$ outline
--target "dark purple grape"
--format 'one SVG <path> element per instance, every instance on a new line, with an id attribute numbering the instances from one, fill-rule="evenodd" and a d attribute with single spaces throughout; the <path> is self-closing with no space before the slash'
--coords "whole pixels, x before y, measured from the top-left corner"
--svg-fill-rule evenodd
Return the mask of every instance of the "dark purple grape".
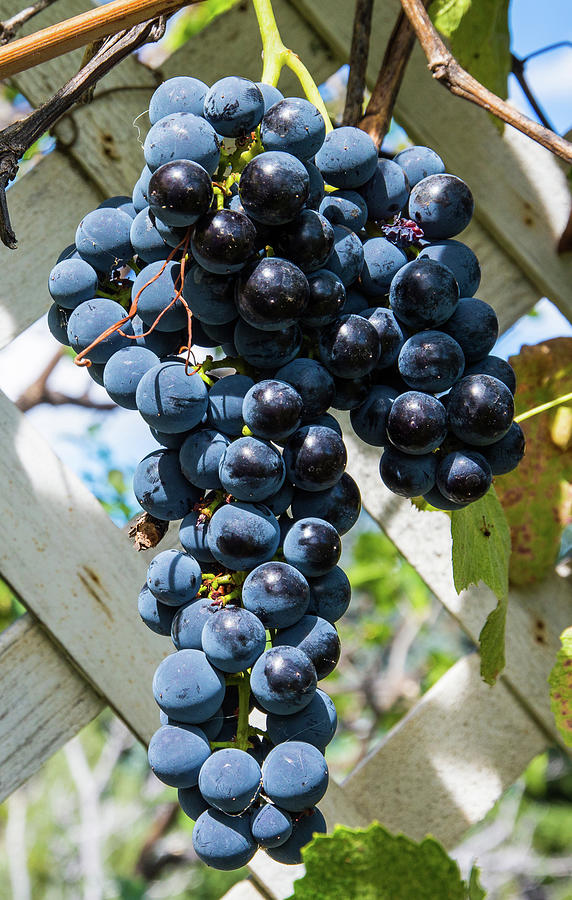
<path id="1" fill-rule="evenodd" d="M 174 160 L 163 165 L 153 173 L 149 183 L 148 195 L 150 209 L 161 221 L 170 226 L 187 226 L 192 224 L 209 209 L 213 195 L 211 177 L 201 165 L 190 160 Z"/>
<path id="2" fill-rule="evenodd" d="M 420 258 L 430 258 L 446 266 L 452 271 L 459 286 L 460 297 L 472 297 L 478 289 L 481 278 L 481 269 L 475 253 L 465 244 L 456 240 L 451 239 L 434 242 L 423 248 L 420 254 Z"/>
<path id="3" fill-rule="evenodd" d="M 321 426 L 308 425 L 301 428 L 290 438 L 285 446 L 283 456 L 288 479 L 296 486 L 306 491 L 321 491 L 331 487 L 342 477 L 347 460 L 347 454 L 343 440 L 334 430 Z"/>
<path id="4" fill-rule="evenodd" d="M 327 829 L 325 819 L 319 808 L 315 806 L 298 816 L 293 816 L 293 828 L 291 836 L 285 843 L 267 850 L 268 855 L 277 862 L 288 865 L 301 863 L 302 859 L 301 850 L 311 841 L 315 834 L 325 833 Z M 329 134 L 333 134 L 342 129 L 336 129 Z"/>
<path id="5" fill-rule="evenodd" d="M 282 516 L 290 507 L 294 491 L 294 486 L 286 479 L 284 483 L 276 493 L 265 499 L 264 503 L 276 517 Z"/>
<path id="6" fill-rule="evenodd" d="M 229 444 L 222 455 L 219 466 L 219 475 L 222 488 L 238 500 L 254 502 L 262 501 L 276 493 L 283 484 L 285 476 L 284 462 L 279 452 L 269 443 L 255 437 L 247 436 L 238 439 Z"/>
<path id="7" fill-rule="evenodd" d="M 369 320 L 376 329 L 380 340 L 380 356 L 377 365 L 377 369 L 384 369 L 392 365 L 397 360 L 399 352 L 404 342 L 404 334 L 393 312 L 385 307 L 369 308 L 359 313 Z"/>
<path id="8" fill-rule="evenodd" d="M 334 527 L 322 519 L 315 517 L 309 517 L 294 522 L 290 528 L 283 542 L 283 550 L 286 561 L 291 565 L 298 569 L 307 577 L 313 578 L 324 575 L 336 566 L 341 554 L 341 541 L 339 535 Z"/>
<path id="9" fill-rule="evenodd" d="M 380 351 L 380 343 L 376 329 L 369 321 L 358 315 L 340 316 L 337 321 L 323 329 L 319 338 L 319 352 L 322 363 L 337 377 L 351 379 L 362 377 L 372 371 L 378 362 Z"/>
<path id="10" fill-rule="evenodd" d="M 279 151 L 271 151 L 259 155 L 247 164 L 240 178 L 239 193 L 242 204 L 248 215 L 253 219 L 268 225 L 283 225 L 293 220 L 303 207 L 309 193 L 309 178 L 307 170 L 302 162 L 290 154 Z"/>
<path id="11" fill-rule="evenodd" d="M 439 491 L 448 499 L 456 503 L 463 503 L 472 502 L 479 499 L 486 494 L 492 482 L 492 473 L 490 465 L 482 454 L 468 450 L 449 453 L 437 466 L 436 481 Z"/>
<path id="12" fill-rule="evenodd" d="M 198 220 L 195 226 L 191 245 L 193 254 L 198 263 L 212 273 L 221 275 L 237 272 L 245 266 L 255 251 L 256 233 L 255 227 L 247 216 L 229 209 L 221 209 L 208 213 Z"/>
<path id="13" fill-rule="evenodd" d="M 244 423 L 242 416 L 242 408 L 245 395 L 255 383 L 248 376 L 236 374 L 223 377 L 210 388 L 208 399 L 208 408 L 207 413 L 209 424 L 226 434 L 233 436 L 241 436 Z"/>
<path id="14" fill-rule="evenodd" d="M 464 358 L 461 348 L 454 339 L 440 331 L 420 331 L 405 342 L 399 354 L 398 361 L 399 373 L 407 384 L 415 390 L 430 392 L 445 391 L 458 381 L 462 375 L 464 367 Z"/>
<path id="15" fill-rule="evenodd" d="M 513 420 L 514 412 L 514 401 L 511 393 L 504 383 L 493 377 L 486 375 L 471 375 L 465 377 L 451 390 L 447 406 L 449 426 L 457 437 L 469 444 L 477 446 L 486 446 L 499 440 L 508 432 Z"/>
<path id="16" fill-rule="evenodd" d="M 430 240 L 439 240 L 451 238 L 460 233 L 470 222 L 474 208 L 474 202 L 472 194 L 465 182 L 455 176 L 443 173 L 431 175 L 417 183 L 411 192 L 409 200 L 409 217 L 423 229 L 425 237 Z"/>
<path id="17" fill-rule="evenodd" d="M 226 76 L 217 81 L 207 92 L 204 101 L 203 113 L 204 117 L 219 135 L 226 137 L 242 137 L 251 132 L 258 126 L 264 113 L 264 98 L 257 84 L 245 78 L 238 76 Z"/>
<path id="18" fill-rule="evenodd" d="M 435 484 L 432 489 L 423 495 L 423 499 L 427 501 L 432 506 L 437 509 L 447 511 L 453 511 L 465 508 L 469 504 L 465 503 L 457 503 L 446 498 L 441 492 Z"/>
<path id="19" fill-rule="evenodd" d="M 282 715 L 292 714 L 306 707 L 311 701 L 316 691 L 317 679 L 315 668 L 308 656 L 302 650 L 286 645 L 279 647 L 273 647 L 265 651 L 253 666 L 251 674 L 251 689 L 257 701 L 265 711 Z"/>
<path id="20" fill-rule="evenodd" d="M 334 243 L 334 231 L 328 220 L 317 212 L 311 209 L 303 209 L 295 219 L 278 229 L 275 236 L 273 247 L 277 253 L 296 264 L 304 272 L 312 272 L 322 267 L 328 258 Z"/>
<path id="21" fill-rule="evenodd" d="M 304 165 L 309 177 L 309 190 L 307 199 L 305 205 L 306 208 L 318 210 L 325 193 L 325 189 L 324 180 L 318 168 L 312 162 L 304 161 Z"/>
<path id="22" fill-rule="evenodd" d="M 409 195 L 409 185 L 407 177 L 404 171 L 398 164 L 383 158 L 377 160 L 376 170 L 370 179 L 360 190 L 366 202 L 370 218 L 376 220 L 386 220 L 400 214 L 406 206 Z"/>
<path id="23" fill-rule="evenodd" d="M 516 377 L 513 368 L 508 362 L 501 358 L 493 355 L 490 355 L 465 367 L 464 376 L 470 375 L 485 374 L 497 378 L 505 384 L 514 396 L 516 389 Z"/>
<path id="24" fill-rule="evenodd" d="M 272 558 L 279 544 L 280 532 L 277 520 L 267 507 L 261 504 L 246 503 L 238 501 L 224 504 L 216 510 L 209 523 L 207 535 L 208 546 L 214 557 L 225 567 L 237 571 L 250 569 Z"/>
<path id="25" fill-rule="evenodd" d="M 186 272 L 183 290 L 183 296 L 190 308 L 193 316 L 205 324 L 222 325 L 233 322 L 237 317 L 237 312 L 234 300 L 234 287 L 235 279 L 232 277 L 216 275 L 208 271 L 199 265 L 194 265 Z"/>
<path id="26" fill-rule="evenodd" d="M 495 311 L 488 303 L 473 297 L 460 299 L 457 307 L 451 318 L 441 325 L 441 330 L 454 338 L 461 347 L 467 363 L 469 364 L 485 357 L 493 347 L 498 337 L 499 325 Z"/>
<path id="27" fill-rule="evenodd" d="M 315 615 L 304 615 L 298 622 L 287 628 L 278 631 L 274 646 L 288 645 L 296 647 L 308 655 L 315 667 L 318 680 L 322 679 L 332 672 L 337 664 L 340 654 L 340 640 L 334 625 Z"/>
<path id="28" fill-rule="evenodd" d="M 296 489 L 292 501 L 292 512 L 295 519 L 311 517 L 319 517 L 330 523 L 340 535 L 347 533 L 358 520 L 361 509 L 361 498 L 359 489 L 352 477 L 345 472 L 338 482 L 332 487 L 325 491 L 311 492 Z"/>
<path id="29" fill-rule="evenodd" d="M 266 637 L 264 626 L 254 614 L 241 607 L 228 603 L 214 615 L 208 618 L 201 633 L 201 644 L 209 662 L 218 669 L 226 673 L 237 673 L 251 667 L 265 649 Z"/>
<path id="30" fill-rule="evenodd" d="M 350 603 L 351 597 L 351 588 L 349 580 L 341 567 L 337 566 L 323 576 L 309 579 L 310 591 L 310 604 L 308 608 L 308 613 L 317 615 L 332 623 L 332 624 L 344 615 Z"/>
<path id="31" fill-rule="evenodd" d="M 246 362 L 258 368 L 265 369 L 272 369 L 278 366 L 284 366 L 297 356 L 302 346 L 302 334 L 298 325 L 292 325 L 279 331 L 266 332 L 251 326 L 240 318 L 236 325 L 234 333 L 234 344 L 239 355 L 243 357 Z"/>
<path id="32" fill-rule="evenodd" d="M 242 600 L 245 608 L 257 616 L 266 628 L 285 628 L 296 623 L 307 612 L 310 596 L 309 585 L 305 578 L 297 569 L 283 562 L 271 561 L 259 566 L 248 574 L 243 586 Z"/>
<path id="33" fill-rule="evenodd" d="M 302 160 L 310 159 L 319 151 L 325 139 L 325 123 L 322 115 L 315 105 L 303 98 L 292 97 L 278 101 L 264 115 L 261 126 L 260 135 L 262 143 L 267 151 L 284 151 Z"/>
<path id="34" fill-rule="evenodd" d="M 347 190 L 348 191 L 337 190 L 327 194 L 321 202 L 319 208 L 320 213 L 334 225 L 343 225 L 358 233 L 364 228 L 368 217 L 367 206 L 362 196 L 355 191 Z"/>
<path id="35" fill-rule="evenodd" d="M 351 286 L 346 292 L 347 297 L 343 312 L 347 315 L 352 314 L 358 314 L 367 309 L 370 308 L 371 298 L 369 298 L 359 291 L 356 286 Z"/>
<path id="36" fill-rule="evenodd" d="M 407 176 L 411 189 L 421 180 L 431 175 L 445 172 L 445 165 L 439 155 L 433 150 L 427 147 L 420 145 L 408 147 L 394 156 L 394 162 L 401 166 Z"/>
<path id="37" fill-rule="evenodd" d="M 431 259 L 420 257 L 401 267 L 391 282 L 389 298 L 391 307 L 397 318 L 411 330 L 418 331 L 436 327 L 448 320 L 454 313 L 459 300 L 459 289 L 453 274 L 447 267 Z"/>
<path id="38" fill-rule="evenodd" d="M 403 251 L 393 243 L 382 237 L 376 237 L 366 241 L 364 245 L 364 261 L 360 277 L 360 287 L 369 296 L 377 297 L 387 293 L 394 277 L 407 262 L 407 257 Z"/>
<path id="39" fill-rule="evenodd" d="M 171 625 L 171 635 L 172 641 L 177 650 L 186 649 L 202 649 L 201 637 L 203 628 L 208 620 L 220 610 L 221 606 L 206 596 L 195 600 L 177 609 Z"/>
<path id="40" fill-rule="evenodd" d="M 243 414 L 244 422 L 254 435 L 274 441 L 281 441 L 287 439 L 300 426 L 303 406 L 302 398 L 294 388 L 285 382 L 269 379 L 257 383 L 246 394 L 243 404 Z"/>
<path id="41" fill-rule="evenodd" d="M 339 410 L 352 410 L 357 408 L 363 404 L 366 400 L 371 386 L 371 377 L 368 375 L 363 377 L 354 379 L 334 378 L 335 386 L 335 394 L 331 404 L 334 409 Z"/>
<path id="42" fill-rule="evenodd" d="M 241 274 L 237 282 L 236 293 L 236 304 L 240 315 L 251 327 L 266 331 L 278 331 L 293 325 L 305 311 L 309 300 L 309 289 L 306 277 L 297 265 L 279 257 L 270 257 L 262 260 L 252 268 Z"/>
<path id="43" fill-rule="evenodd" d="M 447 435 L 447 411 L 440 401 L 428 394 L 417 391 L 409 391 L 398 396 L 393 402 L 387 418 L 387 434 L 392 444 L 403 452 L 418 455 L 429 453 L 438 448 Z"/>
<path id="44" fill-rule="evenodd" d="M 363 246 L 359 237 L 350 229 L 340 225 L 333 226 L 334 243 L 331 251 L 323 266 L 337 275 L 346 287 L 354 283 L 358 278 L 362 270 L 364 258 Z"/>
<path id="45" fill-rule="evenodd" d="M 329 324 L 337 319 L 344 307 L 346 299 L 346 290 L 341 280 L 331 271 L 324 269 L 320 269 L 308 275 L 308 282 L 310 295 L 308 305 L 300 320 L 304 325 L 316 328 Z"/>
<path id="46" fill-rule="evenodd" d="M 392 447 L 388 447 L 383 453 L 380 464 L 380 472 L 382 481 L 392 492 L 405 497 L 414 497 L 423 495 L 432 489 L 435 483 L 437 460 L 434 454 L 429 454 L 417 456 L 406 454 Z"/>
<path id="47" fill-rule="evenodd" d="M 304 358 L 298 358 L 281 367 L 276 373 L 277 378 L 290 384 L 296 389 L 303 401 L 303 420 L 310 421 L 325 413 L 331 405 L 335 392 L 335 385 L 332 376 L 325 367 L 315 360 Z"/>
<path id="48" fill-rule="evenodd" d="M 353 189 L 365 184 L 374 174 L 378 157 L 376 145 L 367 133 L 356 127 L 346 126 L 333 130 L 327 135 L 321 148 L 316 156 L 316 164 L 329 185 L 342 189 Z"/>
<path id="49" fill-rule="evenodd" d="M 386 430 L 388 416 L 393 402 L 400 395 L 394 388 L 383 385 L 375 385 L 369 391 L 364 403 L 350 413 L 351 424 L 356 435 L 366 443 L 374 446 L 385 447 L 388 442 Z"/>
<path id="50" fill-rule="evenodd" d="M 514 422 L 505 436 L 495 443 L 482 447 L 480 451 L 490 465 L 493 476 L 502 475 L 514 470 L 518 465 L 524 456 L 526 444 L 524 432 L 518 423 Z"/>

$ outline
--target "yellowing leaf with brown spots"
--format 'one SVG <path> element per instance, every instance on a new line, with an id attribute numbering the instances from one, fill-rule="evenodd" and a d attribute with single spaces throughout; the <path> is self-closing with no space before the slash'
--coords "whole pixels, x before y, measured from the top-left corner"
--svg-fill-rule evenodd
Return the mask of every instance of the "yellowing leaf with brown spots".
<path id="1" fill-rule="evenodd" d="M 510 563 L 510 579 L 513 584 L 524 585 L 544 577 L 554 564 L 557 557 L 563 528 L 572 521 L 572 449 L 561 438 L 562 430 L 557 407 L 521 422 L 527 443 L 525 456 L 516 471 L 495 478 L 495 489 L 505 511 L 511 532 L 512 552 Z M 519 355 L 509 359 L 517 375 L 516 411 L 517 415 L 572 391 L 572 338 L 563 337 L 549 340 L 534 346 L 524 346 Z"/>
<path id="2" fill-rule="evenodd" d="M 568 627 L 560 637 L 562 646 L 557 656 L 556 662 L 549 676 L 551 707 L 558 728 L 566 744 L 572 747 L 572 627 Z"/>

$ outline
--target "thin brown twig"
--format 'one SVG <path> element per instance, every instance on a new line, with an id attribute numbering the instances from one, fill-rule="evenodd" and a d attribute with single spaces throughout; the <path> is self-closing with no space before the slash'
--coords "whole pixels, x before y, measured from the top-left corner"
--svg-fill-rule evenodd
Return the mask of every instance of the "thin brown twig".
<path id="1" fill-rule="evenodd" d="M 557 245 L 557 253 L 560 255 L 572 251 L 572 210 L 569 215 L 568 222 L 561 236 Z"/>
<path id="2" fill-rule="evenodd" d="M 0 131 L 0 240 L 11 249 L 16 249 L 17 239 L 11 225 L 6 198 L 6 188 L 16 175 L 19 161 L 27 150 L 66 113 L 84 95 L 86 91 L 133 51 L 146 42 L 158 40 L 164 32 L 165 20 L 161 19 L 143 23 L 106 39 L 102 47 L 86 65 L 74 76 L 49 100 L 25 118 Z"/>
<path id="3" fill-rule="evenodd" d="M 401 4 L 413 28 L 428 61 L 428 67 L 434 78 L 442 84 L 452 93 L 481 107 L 534 140 L 567 162 L 572 164 L 572 144 L 550 130 L 534 121 L 520 112 L 486 88 L 459 65 L 446 46 L 433 25 L 425 8 L 422 0 L 401 0 Z"/>
<path id="4" fill-rule="evenodd" d="M 363 118 L 359 124 L 360 128 L 369 134 L 379 148 L 390 127 L 391 119 L 396 98 L 400 88 L 405 70 L 415 43 L 415 34 L 409 21 L 402 10 L 398 17 L 387 44 L 377 80 Z"/>
<path id="5" fill-rule="evenodd" d="M 47 404 L 53 406 L 74 405 L 99 411 L 108 411 L 118 408 L 112 403 L 100 403 L 92 400 L 87 392 L 80 396 L 71 396 L 49 388 L 48 380 L 62 359 L 65 351 L 61 348 L 53 356 L 33 383 L 27 387 L 14 403 L 22 412 L 26 412 L 41 404 Z"/>
<path id="6" fill-rule="evenodd" d="M 533 93 L 529 85 L 525 75 L 525 60 L 517 57 L 511 53 L 511 70 L 518 82 L 529 103 L 543 126 L 553 131 L 554 129 L 546 114 Z"/>
<path id="7" fill-rule="evenodd" d="M 33 4 L 20 11 L 4 21 L 0 22 L 0 45 L 3 45 L 13 40 L 18 30 L 27 22 L 36 15 L 56 2 L 56 0 L 38 0 Z"/>
<path id="8" fill-rule="evenodd" d="M 109 2 L 10 43 L 0 48 L 0 78 L 4 79 L 22 71 L 108 36 L 124 31 L 143 22 L 148 22 L 164 15 L 169 15 L 185 5 L 200 2 L 200 0 L 112 0 Z"/>
<path id="9" fill-rule="evenodd" d="M 349 65 L 350 64 L 343 120 L 343 125 L 355 126 L 361 117 L 363 106 L 372 19 L 373 0 L 356 0 Z"/>

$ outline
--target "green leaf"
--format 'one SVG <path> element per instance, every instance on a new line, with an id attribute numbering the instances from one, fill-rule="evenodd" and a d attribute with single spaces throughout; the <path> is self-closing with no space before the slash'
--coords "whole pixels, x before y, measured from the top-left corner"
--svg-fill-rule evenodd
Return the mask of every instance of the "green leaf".
<path id="1" fill-rule="evenodd" d="M 491 488 L 483 498 L 452 514 L 451 521 L 453 574 L 455 587 L 458 593 L 472 584 L 477 585 L 481 580 L 493 591 L 499 600 L 504 599 L 508 592 L 508 566 L 511 548 L 510 533 L 505 514 L 493 488 Z"/>
<path id="2" fill-rule="evenodd" d="M 557 655 L 556 662 L 548 679 L 550 687 L 551 707 L 559 732 L 567 746 L 572 746 L 572 627 L 568 627 L 560 636 L 562 646 Z"/>
<path id="3" fill-rule="evenodd" d="M 375 822 L 366 829 L 352 829 L 337 825 L 331 834 L 317 836 L 302 852 L 307 874 L 295 882 L 291 900 L 331 900 L 336 897 L 358 900 L 436 900 L 481 900 L 479 893 L 470 894 L 468 886 L 461 878 L 457 864 L 449 858 L 441 845 L 430 836 L 418 843 L 401 834 L 394 835 Z"/>
<path id="4" fill-rule="evenodd" d="M 508 598 L 508 574 L 511 545 L 509 527 L 502 507 L 492 487 L 484 497 L 461 510 L 455 511 L 451 517 L 453 577 L 457 592 L 482 581 L 494 592 L 499 601 L 496 608 L 490 613 L 480 634 L 481 675 L 488 684 L 494 684 L 498 675 L 505 665 L 505 629 Z"/>
<path id="5" fill-rule="evenodd" d="M 510 566 L 510 581 L 518 585 L 525 585 L 544 578 L 554 566 L 558 556 L 564 527 L 572 521 L 572 446 L 565 449 L 559 436 L 554 433 L 554 425 L 558 418 L 558 407 L 525 420 L 521 426 L 526 436 L 526 454 L 516 470 L 497 479 L 495 485 L 511 529 L 512 551 Z M 561 337 L 545 341 L 535 346 L 523 346 L 518 356 L 509 359 L 517 378 L 517 391 L 515 397 L 516 414 L 520 414 L 569 392 L 572 381 L 572 337 Z"/>
<path id="6" fill-rule="evenodd" d="M 117 469 L 110 469 L 107 476 L 109 485 L 120 495 L 123 495 L 126 491 L 126 486 L 123 472 Z"/>
<path id="7" fill-rule="evenodd" d="M 452 53 L 461 65 L 466 69 L 479 81 L 502 98 L 506 98 L 508 76 L 511 70 L 510 39 L 508 21 L 509 0 L 435 0 L 430 9 L 432 19 L 436 27 L 444 37 L 449 39 Z"/>
<path id="8" fill-rule="evenodd" d="M 479 636 L 481 663 L 481 675 L 485 682 L 491 685 L 495 683 L 498 676 L 505 666 L 505 631 L 508 602 L 508 597 L 503 597 L 488 616 Z"/>
<path id="9" fill-rule="evenodd" d="M 468 900 L 484 900 L 486 893 L 480 884 L 479 879 L 479 875 L 480 873 L 478 867 L 473 866 L 470 875 L 468 889 Z"/>

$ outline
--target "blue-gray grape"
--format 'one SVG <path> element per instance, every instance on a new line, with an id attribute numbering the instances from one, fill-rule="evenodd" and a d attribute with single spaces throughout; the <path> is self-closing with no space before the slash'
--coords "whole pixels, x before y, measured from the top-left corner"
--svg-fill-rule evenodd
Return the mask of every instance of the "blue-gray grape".
<path id="1" fill-rule="evenodd" d="M 160 663 L 153 677 L 153 693 L 158 706 L 173 720 L 187 724 L 198 724 L 210 718 L 219 708 L 224 697 L 225 689 L 224 677 L 208 661 L 204 652 L 194 649 L 182 649 L 168 656 Z"/>
<path id="2" fill-rule="evenodd" d="M 148 753 L 149 764 L 154 773 L 163 783 L 176 788 L 191 788 L 197 784 L 201 768 L 211 755 L 210 745 L 204 733 L 200 728 L 191 726 L 164 724 L 154 733 L 149 744 Z"/>
<path id="3" fill-rule="evenodd" d="M 195 559 L 186 553 L 173 549 L 162 551 L 153 558 L 148 568 L 147 575 L 147 585 L 152 592 L 161 602 L 171 606 L 180 606 L 187 603 L 195 598 L 201 585 L 202 573 L 199 565 Z"/>
<path id="4" fill-rule="evenodd" d="M 198 777 L 199 788 L 204 798 L 213 807 L 224 813 L 238 815 L 246 811 L 256 801 L 262 786 L 262 776 L 260 767 L 251 755 L 237 748 L 221 748 L 218 752 L 210 756 L 203 764 Z"/>
<path id="5" fill-rule="evenodd" d="M 279 561 L 270 561 L 254 568 L 248 575 L 243 585 L 242 598 L 244 607 L 256 616 L 266 628 L 286 628 L 300 620 L 307 611 L 310 599 L 310 587 L 305 577 L 295 567 Z"/>

